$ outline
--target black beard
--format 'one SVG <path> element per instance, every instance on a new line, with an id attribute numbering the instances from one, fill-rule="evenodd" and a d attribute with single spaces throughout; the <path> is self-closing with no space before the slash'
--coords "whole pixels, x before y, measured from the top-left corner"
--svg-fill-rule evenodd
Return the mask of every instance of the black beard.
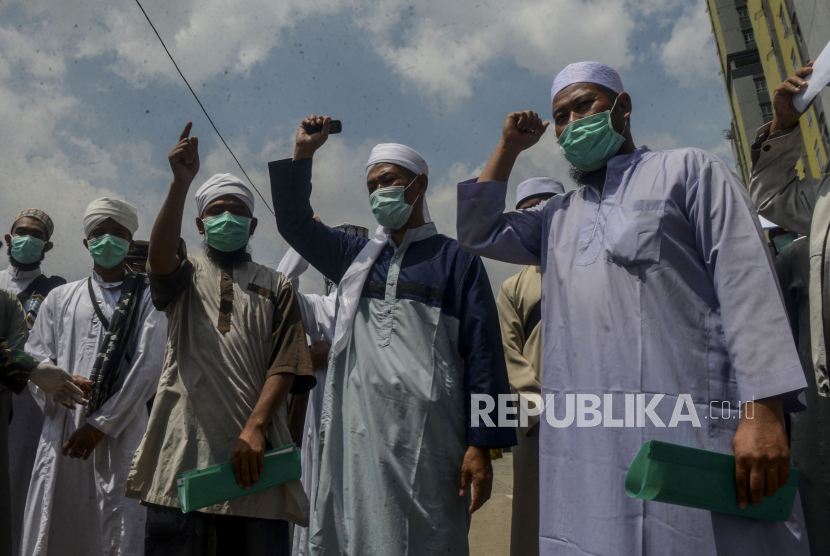
<path id="1" fill-rule="evenodd" d="M 34 270 L 40 267 L 41 263 L 45 259 L 45 254 L 46 253 L 42 252 L 39 260 L 33 263 L 25 264 L 18 261 L 12 256 L 11 251 L 11 245 L 8 245 L 7 251 L 9 262 L 11 266 L 21 271 L 29 271 Z"/>
<path id="2" fill-rule="evenodd" d="M 605 166 L 595 170 L 587 171 L 570 164 L 569 172 L 569 176 L 577 185 L 594 185 L 601 186 L 604 181 L 606 170 Z"/>
<path id="3" fill-rule="evenodd" d="M 224 252 L 216 249 L 208 245 L 206 241 L 202 241 L 202 247 L 206 257 L 212 262 L 221 268 L 233 267 L 237 263 L 249 261 L 249 244 L 235 251 L 229 252 Z"/>

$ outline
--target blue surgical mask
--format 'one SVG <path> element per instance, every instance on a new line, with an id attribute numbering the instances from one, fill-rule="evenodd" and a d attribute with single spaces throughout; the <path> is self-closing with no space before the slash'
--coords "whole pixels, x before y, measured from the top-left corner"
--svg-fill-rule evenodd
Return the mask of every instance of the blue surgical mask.
<path id="1" fill-rule="evenodd" d="M 376 189 L 370 196 L 371 210 L 377 221 L 380 225 L 391 230 L 397 230 L 401 228 L 405 225 L 409 218 L 413 209 L 413 205 L 407 204 L 404 199 L 405 190 L 414 183 L 418 176 L 417 176 L 406 186 L 390 186 Z"/>
<path id="2" fill-rule="evenodd" d="M 32 236 L 13 236 L 11 244 L 12 248 L 11 253 L 13 258 L 20 263 L 25 264 L 31 264 L 40 260 L 45 243 L 39 239 Z"/>
<path id="3" fill-rule="evenodd" d="M 588 116 L 573 122 L 568 125 L 559 137 L 559 145 L 566 159 L 575 166 L 586 171 L 596 170 L 606 165 L 607 161 L 617 153 L 625 140 L 624 136 L 614 130 L 611 119 L 611 114 L 616 104 L 616 99 L 610 110 Z"/>
<path id="4" fill-rule="evenodd" d="M 90 254 L 95 262 L 101 267 L 105 269 L 113 268 L 124 260 L 129 248 L 130 242 L 122 238 L 108 234 L 91 239 L 87 241 Z"/>
<path id="5" fill-rule="evenodd" d="M 231 252 L 239 250 L 248 243 L 250 235 L 250 226 L 252 219 L 246 217 L 234 215 L 229 212 L 225 212 L 218 216 L 202 219 L 204 226 L 207 244 L 213 248 L 223 252 Z"/>

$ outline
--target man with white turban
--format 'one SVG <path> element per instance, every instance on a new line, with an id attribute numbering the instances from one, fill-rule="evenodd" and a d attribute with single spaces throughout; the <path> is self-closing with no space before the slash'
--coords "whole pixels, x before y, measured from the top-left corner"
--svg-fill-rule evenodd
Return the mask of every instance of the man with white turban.
<path id="1" fill-rule="evenodd" d="M 88 409 L 72 411 L 58 404 L 30 383 L 29 388 L 46 415 L 26 503 L 21 549 L 22 556 L 57 554 L 72 556 L 139 556 L 143 554 L 146 508 L 123 496 L 131 460 L 147 427 L 146 403 L 153 396 L 159 380 L 167 328 L 163 315 L 154 309 L 144 275 L 126 275 L 125 257 L 138 227 L 137 208 L 119 199 L 104 198 L 91 202 L 83 216 L 84 242 L 93 260 L 92 276 L 53 289 L 43 303 L 24 350 L 38 361 L 67 369 L 92 394 Z"/>
<path id="2" fill-rule="evenodd" d="M 311 116 L 298 129 L 294 158 L 269 163 L 273 202 L 280 233 L 301 256 L 338 286 L 336 322 L 329 363 L 320 434 L 320 472 L 309 544 L 311 555 L 371 554 L 402 555 L 469 554 L 468 531 L 471 516 L 489 497 L 493 479 L 488 449 L 515 445 L 515 429 L 478 426 L 471 416 L 471 397 L 489 397 L 494 406 L 499 394 L 510 393 L 492 291 L 481 259 L 462 250 L 455 240 L 438 234 L 425 206 L 429 169 L 424 159 L 408 146 L 384 143 L 374 148 L 365 169 L 369 204 L 379 224 L 374 240 L 349 235 L 316 222 L 310 205 L 312 156 L 328 137 L 330 117 Z M 319 132 L 308 131 L 316 123 L 323 127 Z"/>
<path id="3" fill-rule="evenodd" d="M 238 556 L 290 555 L 289 521 L 308 526 L 309 503 L 299 480 L 187 513 L 182 512 L 175 477 L 186 472 L 232 461 L 238 485 L 244 489 L 256 484 L 266 465 L 264 451 L 292 444 L 287 424 L 287 395 L 307 392 L 316 383 L 299 306 L 290 280 L 273 269 L 253 262 L 247 249 L 258 223 L 253 216 L 254 198 L 247 186 L 231 174 L 215 174 L 196 191 L 197 228 L 205 237 L 206 258 L 193 257 L 180 246 L 184 205 L 191 184 L 199 169 L 198 138 L 189 136 L 192 123 L 188 123 L 168 158 L 174 177 L 164 204 L 157 217 L 150 238 L 147 270 L 155 306 L 167 315 L 169 336 L 161 382 L 157 391 L 145 437 L 135 455 L 127 486 L 127 496 L 142 501 L 147 507 L 145 554 L 164 556 L 207 556 L 212 528 L 217 553 Z"/>
<path id="4" fill-rule="evenodd" d="M 507 115 L 501 141 L 480 177 L 458 184 L 458 241 L 471 252 L 512 263 L 542 265 L 543 391 L 546 406 L 540 432 L 540 553 L 544 555 L 739 554 L 808 554 L 799 499 L 788 523 L 765 521 L 629 498 L 624 491 L 625 472 L 644 443 L 653 439 L 736 455 L 736 500 L 739 507 L 771 495 L 788 480 L 790 459 L 783 413 L 801 410 L 806 383 L 794 342 L 784 333 L 788 322 L 762 232 L 745 188 L 730 169 L 713 154 L 692 147 L 662 152 L 635 146 L 629 123 L 633 103 L 616 71 L 601 63 L 585 62 L 569 65 L 554 80 L 551 96 L 555 134 L 580 188 L 549 200 L 542 211 L 504 212 L 505 185 L 519 153 L 536 144 L 548 125 L 532 110 Z M 577 394 L 577 424 L 601 415 L 601 425 L 586 427 L 566 424 L 574 414 L 573 394 Z M 622 415 L 634 414 L 635 394 L 642 395 L 637 426 L 625 427 Z M 724 411 L 709 419 L 710 401 Z"/>
<path id="5" fill-rule="evenodd" d="M 513 450 L 513 490 L 511 524 L 511 556 L 533 556 L 539 554 L 539 416 L 534 413 L 527 414 L 524 408 L 533 406 L 541 391 L 542 329 L 541 324 L 541 268 L 537 265 L 527 265 L 517 274 L 507 279 L 501 286 L 497 301 L 499 317 L 509 379 L 512 392 L 526 400 L 524 404 L 519 406 L 520 416 L 516 431 L 518 444 Z M 516 210 L 541 210 L 551 197 L 565 193 L 562 183 L 550 177 L 535 177 L 518 184 Z"/>

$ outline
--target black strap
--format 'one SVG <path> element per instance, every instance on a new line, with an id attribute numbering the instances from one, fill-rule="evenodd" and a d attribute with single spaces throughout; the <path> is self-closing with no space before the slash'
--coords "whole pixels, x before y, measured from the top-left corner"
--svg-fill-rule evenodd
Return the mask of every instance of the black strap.
<path id="1" fill-rule="evenodd" d="M 92 303 L 94 310 L 96 314 L 100 320 L 104 328 L 104 330 L 108 330 L 110 324 L 108 319 L 104 316 L 94 292 L 91 276 L 88 280 L 88 288 L 90 299 Z"/>
<path id="2" fill-rule="evenodd" d="M 524 327 L 525 339 L 526 341 L 528 339 L 535 328 L 540 324 L 541 320 L 541 316 L 542 304 L 540 300 L 533 308 L 530 312 Z"/>
<path id="3" fill-rule="evenodd" d="M 25 290 L 23 290 L 16 295 L 21 304 L 25 307 L 25 303 L 32 295 L 36 290 L 39 287 L 47 280 L 47 276 L 41 274 L 33 279 L 30 283 Z"/>

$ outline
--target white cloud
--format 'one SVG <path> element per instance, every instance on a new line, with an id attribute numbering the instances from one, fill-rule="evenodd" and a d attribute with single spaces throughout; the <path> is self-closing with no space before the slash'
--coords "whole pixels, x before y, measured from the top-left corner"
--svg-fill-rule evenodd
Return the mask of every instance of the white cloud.
<path id="1" fill-rule="evenodd" d="M 411 24 L 400 32 L 402 16 L 409 13 L 410 5 L 400 0 L 392 0 L 378 4 L 379 18 L 374 11 L 364 15 L 359 21 L 369 32 L 371 42 L 388 65 L 404 79 L 405 86 L 414 85 L 421 93 L 449 101 L 471 98 L 476 83 L 487 79 L 486 71 L 488 64 L 498 61 L 514 63 L 536 75 L 552 77 L 567 63 L 589 59 L 603 62 L 618 68 L 626 68 L 634 60 L 628 49 L 628 38 L 636 26 L 625 4 L 616 0 L 559 0 L 555 2 L 536 0 L 518 5 L 499 3 L 488 4 L 475 1 L 435 2 L 415 9 Z"/>
<path id="2" fill-rule="evenodd" d="M 670 39 L 665 43 L 653 47 L 658 52 L 666 74 L 675 79 L 682 85 L 692 85 L 700 81 L 718 81 L 719 64 L 713 38 L 711 34 L 711 23 L 703 2 L 695 2 L 685 8 L 680 18 L 676 21 Z"/>

